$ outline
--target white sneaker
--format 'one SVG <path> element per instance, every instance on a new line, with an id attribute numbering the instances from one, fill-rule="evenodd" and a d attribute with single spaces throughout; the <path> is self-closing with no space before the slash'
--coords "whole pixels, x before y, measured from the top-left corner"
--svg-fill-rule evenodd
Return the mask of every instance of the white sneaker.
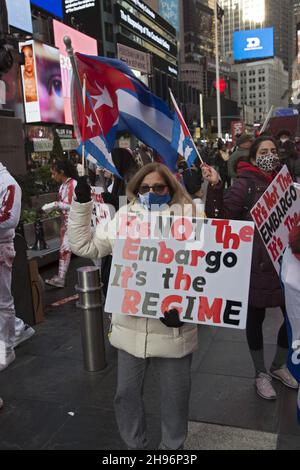
<path id="1" fill-rule="evenodd" d="M 31 327 L 29 325 L 25 324 L 24 329 L 19 332 L 15 335 L 15 338 L 14 347 L 16 347 L 20 344 L 28 339 L 35 334 L 35 330 Z"/>
<path id="2" fill-rule="evenodd" d="M 1 371 L 7 368 L 15 359 L 16 358 L 15 353 L 13 350 L 12 352 L 7 355 L 4 362 L 0 362 L 0 371 Z"/>
<path id="3" fill-rule="evenodd" d="M 299 388 L 299 384 L 298 383 L 291 374 L 286 366 L 279 369 L 270 372 L 270 375 L 276 379 L 280 381 L 286 386 L 293 389 L 297 389 Z"/>
<path id="4" fill-rule="evenodd" d="M 46 279 L 45 282 L 47 284 L 51 286 L 59 288 L 63 288 L 65 284 L 65 283 L 64 279 L 59 277 L 60 276 L 54 276 L 50 279 Z"/>
<path id="5" fill-rule="evenodd" d="M 1 397 L 0 398 L 0 410 L 3 406 L 3 401 Z"/>
<path id="6" fill-rule="evenodd" d="M 260 373 L 256 379 L 255 382 L 256 386 L 256 390 L 259 396 L 265 399 L 270 400 L 275 400 L 277 397 L 276 392 L 273 387 L 271 383 L 272 379 L 269 375 L 264 373 Z"/>

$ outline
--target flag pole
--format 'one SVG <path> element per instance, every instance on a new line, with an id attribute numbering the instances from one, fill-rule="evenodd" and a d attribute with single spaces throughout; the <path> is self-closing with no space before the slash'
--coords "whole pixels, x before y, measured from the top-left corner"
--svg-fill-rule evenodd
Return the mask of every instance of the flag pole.
<path id="1" fill-rule="evenodd" d="M 74 80 L 79 93 L 78 94 L 81 100 L 81 103 L 83 107 L 84 112 L 85 110 L 85 106 L 86 92 L 83 88 L 81 84 L 77 66 L 74 54 L 74 50 L 72 46 L 71 38 L 69 36 L 65 36 L 63 39 L 64 45 L 65 43 L 66 51 L 67 53 L 71 63 Z M 82 151 L 82 158 L 83 170 L 83 174 L 85 174 L 85 146 L 83 138 L 83 136 L 81 136 L 82 142 L 83 140 Z M 83 128 L 84 130 L 84 125 Z"/>
<path id="2" fill-rule="evenodd" d="M 260 131 L 260 134 L 262 134 L 266 129 L 272 115 L 274 107 L 274 105 L 272 105 L 267 116 L 263 125 Z"/>
<path id="3" fill-rule="evenodd" d="M 186 127 L 187 127 L 186 123 L 185 122 L 181 112 L 180 111 L 179 107 L 176 101 L 171 89 L 169 87 L 169 92 L 174 106 L 177 110 L 181 116 L 182 120 L 183 120 Z M 190 135 L 192 143 L 193 143 L 194 148 L 201 163 L 202 164 L 204 164 L 204 162 L 194 142 L 191 135 Z"/>
<path id="4" fill-rule="evenodd" d="M 222 132 L 221 111 L 221 104 L 220 85 L 220 81 L 219 60 L 219 44 L 218 23 L 218 18 L 217 11 L 218 7 L 217 0 L 215 0 L 215 34 L 215 48 L 216 70 L 216 80 L 217 108 L 217 112 L 218 134 L 218 138 L 222 138 Z"/>
<path id="5" fill-rule="evenodd" d="M 86 74 L 84 74 L 83 81 L 82 95 L 83 103 L 83 117 L 82 122 L 83 120 L 82 135 L 82 157 L 83 175 L 85 175 L 85 142 L 86 138 L 85 133 L 85 118 L 86 98 Z"/>

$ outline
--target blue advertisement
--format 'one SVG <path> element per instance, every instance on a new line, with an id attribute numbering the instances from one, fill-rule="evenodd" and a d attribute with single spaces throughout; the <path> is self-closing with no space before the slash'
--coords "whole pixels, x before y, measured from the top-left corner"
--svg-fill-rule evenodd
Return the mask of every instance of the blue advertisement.
<path id="1" fill-rule="evenodd" d="M 32 26 L 32 20 L 31 15 L 30 0 L 10 0 L 5 4 L 7 5 L 8 21 L 9 25 L 19 29 L 23 31 L 33 33 Z"/>
<path id="2" fill-rule="evenodd" d="M 179 4 L 179 0 L 159 0 L 159 12 L 162 17 L 167 21 L 178 31 L 179 31 L 180 27 L 180 21 Z"/>
<path id="3" fill-rule="evenodd" d="M 63 16 L 63 13 L 62 0 L 31 0 L 31 3 L 60 18 L 64 17 Z"/>
<path id="4" fill-rule="evenodd" d="M 234 60 L 237 61 L 252 59 L 266 58 L 274 56 L 274 28 L 267 28 L 263 29 L 249 30 L 244 31 L 234 32 Z"/>

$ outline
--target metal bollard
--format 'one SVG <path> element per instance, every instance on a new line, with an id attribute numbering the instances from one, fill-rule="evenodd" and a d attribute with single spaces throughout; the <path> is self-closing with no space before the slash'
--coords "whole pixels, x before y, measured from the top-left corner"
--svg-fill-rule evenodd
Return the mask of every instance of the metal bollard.
<path id="1" fill-rule="evenodd" d="M 76 307 L 82 309 L 81 324 L 81 332 L 84 362 L 84 366 L 87 371 L 93 372 L 102 370 L 106 367 L 105 356 L 105 347 L 103 325 L 103 311 L 101 290 L 100 271 L 98 267 L 92 266 L 77 268 L 78 278 L 78 284 L 75 288 L 79 295 L 79 300 Z"/>

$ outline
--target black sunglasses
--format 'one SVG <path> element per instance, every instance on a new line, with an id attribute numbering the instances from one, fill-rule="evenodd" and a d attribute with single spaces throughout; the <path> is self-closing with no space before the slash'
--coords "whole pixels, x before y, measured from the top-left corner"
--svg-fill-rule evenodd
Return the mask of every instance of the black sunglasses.
<path id="1" fill-rule="evenodd" d="M 160 184 L 156 184 L 152 186 L 146 185 L 141 185 L 139 188 L 139 193 L 143 195 L 144 194 L 148 193 L 152 189 L 154 193 L 160 195 L 164 193 L 166 187 L 167 189 L 168 187 L 168 185 Z"/>

